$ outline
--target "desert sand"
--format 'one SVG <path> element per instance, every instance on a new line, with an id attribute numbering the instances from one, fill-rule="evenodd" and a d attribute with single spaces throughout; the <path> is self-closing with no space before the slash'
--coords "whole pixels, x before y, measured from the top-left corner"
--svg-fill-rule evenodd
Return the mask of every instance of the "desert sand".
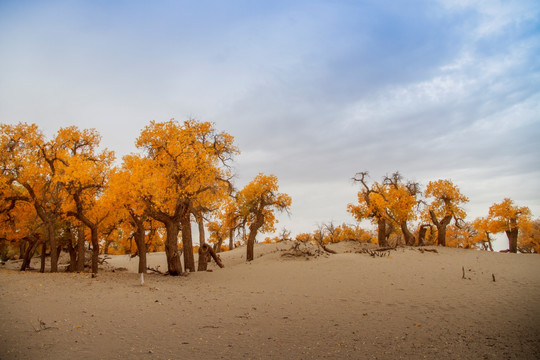
<path id="1" fill-rule="evenodd" d="M 288 256 L 292 243 L 285 242 L 277 244 L 260 244 L 255 247 L 256 260 L 245 263 L 245 247 L 221 254 L 225 269 L 211 264 L 208 272 L 200 272 L 178 277 L 148 274 L 142 287 L 137 272 L 138 259 L 127 256 L 111 256 L 95 279 L 88 273 L 58 273 L 18 272 L 14 263 L 4 265 L 0 271 L 0 359 L 347 359 L 540 359 L 540 255 L 490 253 L 473 250 L 436 248 L 437 252 L 422 252 L 414 248 L 403 248 L 391 251 L 387 257 L 375 257 L 361 252 L 359 243 L 343 243 L 332 246 L 339 254 L 314 256 Z M 149 254 L 149 266 L 166 270 L 164 253 Z"/>

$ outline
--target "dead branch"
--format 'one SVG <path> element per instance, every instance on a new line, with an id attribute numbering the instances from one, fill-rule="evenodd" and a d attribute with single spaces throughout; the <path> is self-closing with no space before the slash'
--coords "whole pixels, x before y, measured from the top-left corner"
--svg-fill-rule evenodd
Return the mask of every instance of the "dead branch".
<path id="1" fill-rule="evenodd" d="M 157 266 L 155 267 L 157 268 L 147 267 L 147 270 L 149 270 L 156 273 L 161 275 L 165 275 L 166 274 L 159 270 L 160 265 L 159 267 L 159 265 Z"/>
<path id="2" fill-rule="evenodd" d="M 285 257 L 316 257 L 326 255 L 324 251 L 320 250 L 319 247 L 313 249 L 308 246 L 304 243 L 298 242 L 294 242 L 290 249 L 285 252 L 280 256 Z"/>
<path id="3" fill-rule="evenodd" d="M 101 265 L 102 265 L 107 262 L 108 259 L 112 259 L 110 257 L 106 256 L 102 257 L 104 258 L 98 259 L 98 264 Z"/>
<path id="4" fill-rule="evenodd" d="M 429 252 L 438 253 L 437 249 L 433 249 L 421 248 L 416 249 L 422 253 L 427 252 Z"/>
<path id="5" fill-rule="evenodd" d="M 323 249 L 324 250 L 329 253 L 332 254 L 337 254 L 337 252 L 333 250 L 328 248 L 324 245 L 321 244 L 321 246 Z"/>
<path id="6" fill-rule="evenodd" d="M 356 252 L 356 253 L 367 254 L 373 257 L 382 257 L 389 256 L 390 252 L 389 250 L 384 251 L 381 249 L 375 249 L 375 250 L 363 248 L 362 250 Z M 390 248 L 393 249 L 395 248 Z"/>

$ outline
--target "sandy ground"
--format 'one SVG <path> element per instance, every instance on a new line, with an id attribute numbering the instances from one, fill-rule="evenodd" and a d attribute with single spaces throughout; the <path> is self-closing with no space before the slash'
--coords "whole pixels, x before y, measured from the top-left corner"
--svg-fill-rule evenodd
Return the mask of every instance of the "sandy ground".
<path id="1" fill-rule="evenodd" d="M 212 272 L 193 273 L 186 277 L 171 277 L 148 273 L 143 287 L 136 272 L 138 259 L 120 255 L 109 259 L 106 268 L 94 279 L 88 274 L 18 272 L 5 265 L 0 273 L 0 359 L 370 359 L 540 359 L 540 256 L 492 253 L 469 250 L 437 248 L 438 253 L 422 252 L 415 249 L 399 249 L 382 258 L 356 253 L 357 244 L 336 244 L 337 255 L 310 257 L 283 257 L 291 243 L 256 245 L 256 261 L 245 263 L 245 247 L 221 255 L 226 268 L 220 269 L 211 264 Z M 164 254 L 149 254 L 149 266 L 166 269 Z M 110 271 L 123 266 L 127 271 Z M 462 279 L 462 266 L 467 279 Z"/>

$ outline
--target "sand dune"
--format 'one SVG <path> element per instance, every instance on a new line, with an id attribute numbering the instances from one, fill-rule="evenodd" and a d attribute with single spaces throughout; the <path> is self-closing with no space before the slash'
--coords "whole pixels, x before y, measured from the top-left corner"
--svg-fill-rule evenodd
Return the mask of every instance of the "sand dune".
<path id="1" fill-rule="evenodd" d="M 356 253 L 360 248 L 359 244 L 345 243 L 333 246 L 338 254 L 307 257 L 283 256 L 291 247 L 291 243 L 256 245 L 254 262 L 246 263 L 244 247 L 221 255 L 226 268 L 210 265 L 211 272 L 194 273 L 184 277 L 171 277 L 148 273 L 144 287 L 140 285 L 137 271 L 137 258 L 112 256 L 96 279 L 87 274 L 18 272 L 6 265 L 0 272 L 0 359 L 323 359 L 540 359 L 540 256 L 532 255 L 489 253 L 471 250 L 437 248 L 438 253 L 424 252 L 408 248 L 391 251 L 390 256 L 378 257 Z M 164 254 L 149 254 L 149 266 L 166 269 Z M 128 271 L 111 271 L 122 267 Z"/>

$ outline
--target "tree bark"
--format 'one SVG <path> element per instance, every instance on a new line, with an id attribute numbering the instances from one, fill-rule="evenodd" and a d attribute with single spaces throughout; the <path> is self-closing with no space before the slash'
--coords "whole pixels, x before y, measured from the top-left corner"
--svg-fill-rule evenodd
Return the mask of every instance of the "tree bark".
<path id="1" fill-rule="evenodd" d="M 223 238 L 220 238 L 216 244 L 215 245 L 214 251 L 217 253 L 220 253 L 221 252 L 221 248 L 223 243 Z"/>
<path id="2" fill-rule="evenodd" d="M 67 249 L 70 256 L 70 264 L 68 268 L 69 273 L 70 272 L 74 272 L 76 271 L 77 259 L 77 254 L 76 250 L 73 245 L 73 237 L 71 237 L 71 238 L 67 245 Z"/>
<path id="3" fill-rule="evenodd" d="M 492 252 L 495 250 L 493 249 L 491 239 L 488 238 L 487 242 L 488 244 L 489 250 Z"/>
<path id="4" fill-rule="evenodd" d="M 209 247 L 205 243 L 204 245 L 199 247 L 198 254 L 198 266 L 197 271 L 205 271 L 207 270 L 207 266 L 209 259 L 209 250 L 208 252 Z"/>
<path id="5" fill-rule="evenodd" d="M 427 230 L 429 226 L 427 225 L 421 225 L 418 236 L 418 245 L 420 246 L 424 246 L 426 245 L 425 236 L 427 232 Z"/>
<path id="6" fill-rule="evenodd" d="M 262 215 L 263 214 L 257 214 L 255 222 L 253 222 L 250 226 L 250 231 L 248 236 L 246 260 L 251 262 L 254 258 L 254 247 L 256 236 L 258 231 L 264 224 L 264 219 Z"/>
<path id="7" fill-rule="evenodd" d="M 182 274 L 182 269 L 180 257 L 178 253 L 178 235 L 180 230 L 179 225 L 176 221 L 168 220 L 170 221 L 165 222 L 166 232 L 167 238 L 165 244 L 165 248 L 167 260 L 168 268 L 169 275 L 173 276 L 177 276 Z"/>
<path id="8" fill-rule="evenodd" d="M 406 221 L 403 221 L 400 225 L 402 232 L 404 236 L 406 245 L 409 246 L 414 246 L 415 242 L 415 238 L 413 234 L 408 229 Z"/>
<path id="9" fill-rule="evenodd" d="M 49 219 L 46 224 L 47 228 L 48 239 L 49 241 L 51 253 L 51 273 L 57 272 L 58 270 L 57 265 L 58 261 L 57 244 L 55 230 L 53 224 Z"/>
<path id="10" fill-rule="evenodd" d="M 517 253 L 517 248 L 518 232 L 518 228 L 514 228 L 506 231 L 506 234 L 509 241 L 509 252 L 513 253 Z"/>
<path id="11" fill-rule="evenodd" d="M 41 263 L 40 272 L 43 273 L 45 272 L 46 253 L 46 242 L 44 242 L 42 243 L 41 258 Z"/>
<path id="12" fill-rule="evenodd" d="M 85 260 L 85 252 L 86 254 L 85 245 L 85 239 L 84 228 L 80 225 L 77 229 L 77 250 L 76 271 L 79 272 L 84 272 Z"/>
<path id="13" fill-rule="evenodd" d="M 199 214 L 198 213 L 195 215 L 198 226 L 199 234 L 199 251 L 198 266 L 197 271 L 206 271 L 207 263 L 209 254 L 207 249 L 206 252 L 205 256 L 201 256 L 201 249 L 206 246 L 205 240 L 205 236 L 204 221 L 203 217 Z M 202 270 L 200 269 L 205 268 Z"/>
<path id="14" fill-rule="evenodd" d="M 233 250 L 234 246 L 234 229 L 230 229 L 229 232 L 229 251 L 232 250 Z M 217 250 L 220 251 L 220 250 L 221 249 Z"/>
<path id="15" fill-rule="evenodd" d="M 194 259 L 192 239 L 191 224 L 191 214 L 188 210 L 184 214 L 181 219 L 182 233 L 182 239 L 184 259 L 185 264 L 184 265 L 186 271 L 195 272 L 195 263 Z"/>
<path id="16" fill-rule="evenodd" d="M 133 219 L 136 225 L 135 240 L 138 250 L 139 260 L 139 264 L 138 273 L 147 274 L 147 252 L 145 240 L 145 230 L 143 221 L 139 219 Z"/>
<path id="17" fill-rule="evenodd" d="M 92 273 L 97 275 L 98 271 L 99 248 L 98 235 L 98 227 L 95 223 L 90 228 L 91 232 L 92 254 Z"/>
<path id="18" fill-rule="evenodd" d="M 386 222 L 384 218 L 379 218 L 377 222 L 378 228 L 378 243 L 379 247 L 386 247 L 388 246 L 386 232 Z"/>
<path id="19" fill-rule="evenodd" d="M 446 246 L 446 229 L 450 222 L 452 218 L 452 216 L 451 215 L 447 215 L 440 221 L 437 220 L 435 213 L 431 210 L 430 209 L 429 213 L 432 220 L 437 229 L 437 245 L 442 246 Z"/>
<path id="20" fill-rule="evenodd" d="M 134 235 L 135 241 L 137 247 L 137 251 L 139 258 L 139 264 L 138 273 L 147 274 L 147 249 L 145 241 L 146 231 L 144 224 L 147 218 L 147 215 L 143 213 L 142 215 L 138 216 L 133 211 L 129 210 L 129 212 L 133 225 L 135 225 L 135 231 Z"/>
<path id="21" fill-rule="evenodd" d="M 27 241 L 27 245 L 23 256 L 23 261 L 21 265 L 20 271 L 25 271 L 30 264 L 31 260 L 33 256 L 38 242 L 35 240 L 28 239 Z"/>

